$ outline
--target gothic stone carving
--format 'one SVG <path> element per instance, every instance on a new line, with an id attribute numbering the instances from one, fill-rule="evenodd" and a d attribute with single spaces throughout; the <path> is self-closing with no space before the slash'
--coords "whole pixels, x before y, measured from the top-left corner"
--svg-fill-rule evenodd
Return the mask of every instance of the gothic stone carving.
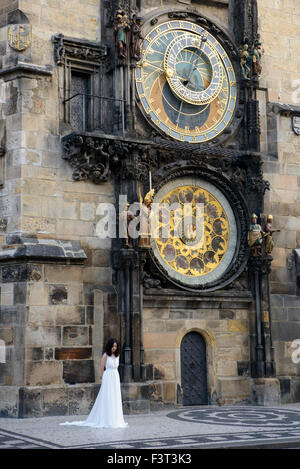
<path id="1" fill-rule="evenodd" d="M 73 180 L 90 180 L 97 184 L 107 181 L 110 174 L 109 162 L 110 156 L 107 150 L 107 141 L 97 138 L 75 134 L 72 134 L 62 139 L 63 149 L 64 151 L 63 158 L 69 161 L 69 162 L 74 169 L 73 176 Z"/>
<path id="2" fill-rule="evenodd" d="M 53 37 L 54 49 L 54 54 L 57 65 L 64 64 L 67 59 L 72 60 L 88 62 L 95 65 L 99 65 L 100 62 L 104 60 L 107 54 L 107 47 L 96 43 L 78 39 L 66 37 L 62 34 L 58 34 Z"/>

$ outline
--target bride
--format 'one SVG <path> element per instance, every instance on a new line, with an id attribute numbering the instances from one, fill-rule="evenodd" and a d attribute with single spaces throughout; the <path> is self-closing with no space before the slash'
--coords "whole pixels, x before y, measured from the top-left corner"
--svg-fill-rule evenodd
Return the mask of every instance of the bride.
<path id="1" fill-rule="evenodd" d="M 120 380 L 118 371 L 120 351 L 119 343 L 114 339 L 110 339 L 105 348 L 105 352 L 102 357 L 100 368 L 100 379 L 101 387 L 92 409 L 90 413 L 85 421 L 65 422 L 60 425 L 70 425 L 89 426 L 97 428 L 109 427 L 116 428 L 125 427 L 128 425 L 124 420 L 122 406 Z"/>

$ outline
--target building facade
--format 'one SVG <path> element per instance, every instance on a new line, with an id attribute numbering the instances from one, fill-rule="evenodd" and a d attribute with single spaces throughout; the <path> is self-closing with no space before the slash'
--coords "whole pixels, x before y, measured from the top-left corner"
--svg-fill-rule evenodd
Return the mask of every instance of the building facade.
<path id="1" fill-rule="evenodd" d="M 99 389 L 100 361 L 105 343 L 111 336 L 120 340 L 122 349 L 120 371 L 125 412 L 144 412 L 167 405 L 236 404 L 266 405 L 300 401 L 299 351 L 300 333 L 300 77 L 300 17 L 296 0 L 85 0 L 0 0 L 0 97 L 1 101 L 0 150 L 0 269 L 1 291 L 0 328 L 0 415 L 19 417 L 88 413 Z M 157 235 L 151 238 L 146 230 L 136 239 L 128 228 L 137 226 L 141 201 L 146 214 L 156 221 Z M 189 222 L 176 215 L 187 205 Z M 173 206 L 171 212 L 153 210 L 158 205 Z M 126 218 L 125 234 L 120 228 Z"/>

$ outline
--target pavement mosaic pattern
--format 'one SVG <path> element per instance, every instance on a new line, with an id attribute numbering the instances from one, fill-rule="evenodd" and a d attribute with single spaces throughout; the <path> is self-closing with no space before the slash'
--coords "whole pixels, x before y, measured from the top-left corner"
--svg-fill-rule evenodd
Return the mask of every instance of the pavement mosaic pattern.
<path id="1" fill-rule="evenodd" d="M 286 409 L 281 410 L 279 409 L 249 408 L 234 408 L 226 409 L 219 409 L 221 410 L 199 409 L 173 412 L 167 415 L 169 418 L 194 423 L 213 423 L 217 425 L 236 426 L 253 426 L 257 428 L 278 428 L 282 429 L 285 428 L 300 429 L 300 412 Z"/>
<path id="2" fill-rule="evenodd" d="M 122 450 L 157 449 L 183 449 L 241 447 L 269 444 L 284 444 L 291 447 L 300 447 L 300 404 L 288 406 L 281 406 L 277 408 L 249 407 L 220 407 L 208 406 L 159 411 L 151 414 L 125 416 L 129 424 L 129 428 L 116 430 L 110 429 L 94 429 L 86 427 L 68 426 L 68 428 L 59 424 L 65 421 L 66 417 L 49 417 L 25 419 L 0 419 L 0 449 L 118 449 Z M 77 416 L 71 416 L 68 420 L 82 420 Z"/>

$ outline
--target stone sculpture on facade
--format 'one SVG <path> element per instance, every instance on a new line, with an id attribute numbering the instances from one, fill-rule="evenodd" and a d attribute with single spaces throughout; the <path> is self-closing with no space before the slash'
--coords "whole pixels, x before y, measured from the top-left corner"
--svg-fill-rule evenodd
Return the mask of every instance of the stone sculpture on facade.
<path id="1" fill-rule="evenodd" d="M 141 207 L 140 220 L 140 228 L 139 247 L 147 248 L 151 248 L 151 219 L 150 221 L 151 214 L 151 210 L 152 204 L 154 200 L 154 189 L 151 189 L 146 195 L 143 203 Z"/>
<path id="2" fill-rule="evenodd" d="M 120 236 L 123 240 L 123 246 L 127 248 L 133 247 L 133 239 L 130 235 L 130 232 L 129 227 L 130 223 L 135 217 L 133 213 L 129 210 L 130 204 L 128 203 L 127 202 L 125 210 L 122 211 L 120 215 L 120 223 L 119 232 Z"/>
<path id="3" fill-rule="evenodd" d="M 262 72 L 262 66 L 261 62 L 262 56 L 264 52 L 262 48 L 262 45 L 259 39 L 259 38 L 255 41 L 254 46 L 252 59 L 253 63 L 253 76 L 256 80 L 257 79 L 259 78 Z"/>
<path id="4" fill-rule="evenodd" d="M 265 226 L 264 236 L 265 238 L 265 250 L 266 254 L 271 254 L 272 251 L 274 247 L 274 243 L 273 238 L 272 236 L 274 232 L 280 232 L 280 230 L 272 230 L 273 215 L 268 215 L 267 220 L 267 222 Z"/>
<path id="5" fill-rule="evenodd" d="M 248 241 L 250 248 L 250 252 L 251 256 L 266 255 L 270 255 L 273 250 L 274 246 L 274 242 L 272 236 L 274 232 L 278 232 L 281 230 L 272 230 L 273 216 L 269 214 L 263 231 L 261 225 L 257 224 L 257 218 L 256 213 L 252 215 L 251 223 L 248 234 Z"/>
<path id="6" fill-rule="evenodd" d="M 130 32 L 130 27 L 128 19 L 124 11 L 120 10 L 118 10 L 116 17 L 117 23 L 114 27 L 115 35 L 115 41 L 118 55 L 120 59 L 125 59 L 127 56 L 128 34 L 129 30 Z"/>
<path id="7" fill-rule="evenodd" d="M 243 79 L 248 80 L 250 80 L 251 69 L 252 63 L 252 59 L 249 53 L 249 47 L 248 43 L 245 43 L 241 51 L 240 52 L 240 58 L 241 58 L 240 62 L 242 71 Z"/>
<path id="8" fill-rule="evenodd" d="M 141 56 L 141 42 L 143 38 L 141 34 L 142 19 L 141 18 L 134 15 L 132 20 L 131 29 L 131 46 L 130 50 L 131 58 L 136 60 L 140 60 Z"/>
<path id="9" fill-rule="evenodd" d="M 263 235 L 264 235 L 261 225 L 257 223 L 257 216 L 256 214 L 252 214 L 250 228 L 249 227 L 248 237 L 248 241 L 250 248 L 250 252 L 252 256 L 256 256 L 262 252 Z"/>

